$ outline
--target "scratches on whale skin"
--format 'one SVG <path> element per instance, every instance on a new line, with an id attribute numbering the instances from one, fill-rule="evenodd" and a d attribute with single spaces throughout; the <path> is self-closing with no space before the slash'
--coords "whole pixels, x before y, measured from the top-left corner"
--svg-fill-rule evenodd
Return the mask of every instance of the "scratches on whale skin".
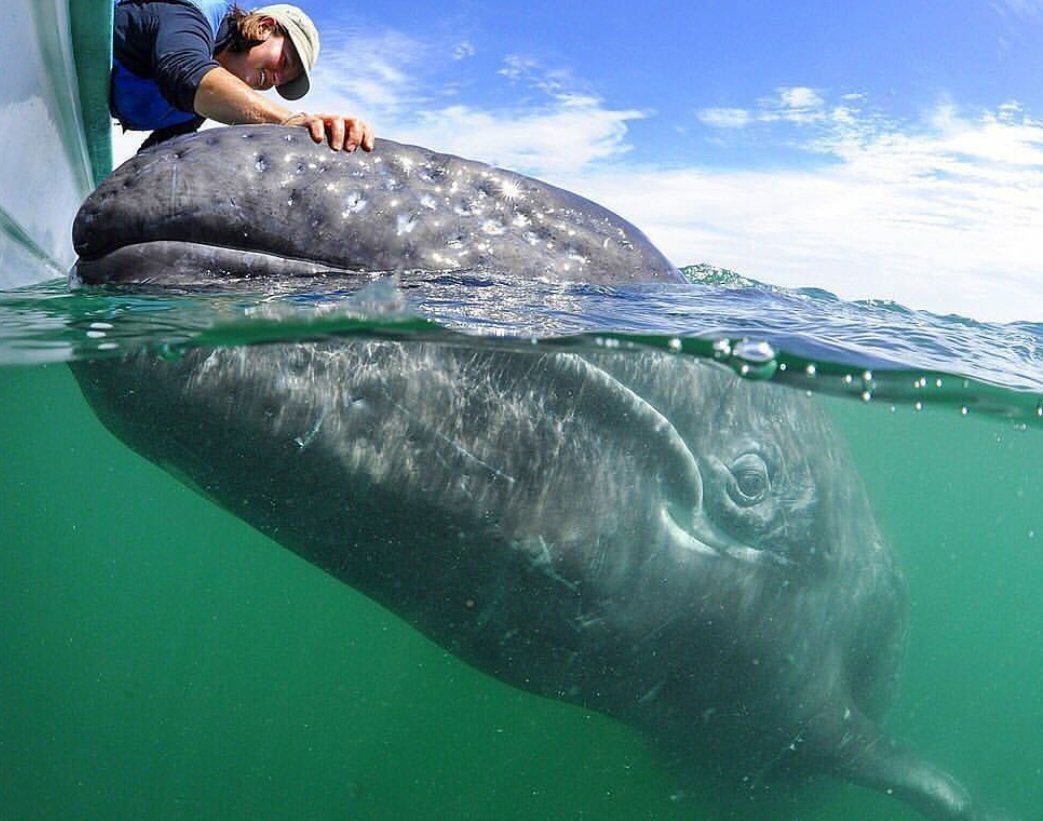
<path id="1" fill-rule="evenodd" d="M 294 441 L 302 451 L 309 446 L 318 434 L 328 414 L 329 407 L 323 406 L 317 419 L 309 431 L 302 436 L 295 437 Z"/>
<path id="2" fill-rule="evenodd" d="M 448 445 L 457 453 L 461 455 L 466 459 L 477 464 L 494 475 L 505 480 L 512 485 L 516 482 L 516 478 L 504 472 L 481 458 L 445 434 L 433 427 L 427 427 L 431 434 L 438 439 Z M 398 402 L 392 400 L 391 404 L 403 414 L 412 418 L 416 418 L 412 411 Z"/>
<path id="3" fill-rule="evenodd" d="M 516 548 L 529 557 L 531 568 L 539 572 L 573 592 L 578 592 L 579 584 L 564 577 L 555 569 L 552 548 L 542 535 L 535 535 L 518 540 L 513 544 Z"/>
<path id="4" fill-rule="evenodd" d="M 169 202 L 168 203 L 168 214 L 173 215 L 177 214 L 178 206 L 177 188 L 178 182 L 178 166 L 175 162 L 172 167 L 171 178 Z"/>
<path id="5" fill-rule="evenodd" d="M 637 704 L 646 704 L 656 699 L 662 689 L 667 682 L 667 678 L 663 677 L 647 691 L 637 699 Z"/>

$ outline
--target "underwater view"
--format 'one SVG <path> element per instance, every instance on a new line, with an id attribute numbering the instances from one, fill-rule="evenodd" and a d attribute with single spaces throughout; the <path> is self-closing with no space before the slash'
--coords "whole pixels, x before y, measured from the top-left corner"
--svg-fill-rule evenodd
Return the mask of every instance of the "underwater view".
<path id="1" fill-rule="evenodd" d="M 1037 593 L 1043 573 L 1043 378 L 1043 328 L 1033 324 L 989 325 L 877 303 L 846 303 L 822 291 L 782 291 L 706 265 L 684 269 L 690 285 L 588 286 L 513 280 L 475 273 L 319 279 L 303 285 L 197 292 L 86 286 L 71 291 L 60 279 L 6 293 L 0 299 L 3 484 L 2 625 L 0 816 L 15 818 L 729 818 L 919 818 L 919 814 L 883 794 L 820 777 L 771 805 L 731 803 L 679 763 L 676 743 L 589 709 L 520 690 L 467 664 L 386 609 L 248 525 L 274 531 L 212 484 L 205 499 L 190 465 L 161 470 L 112 436 L 83 398 L 86 390 L 102 417 L 125 407 L 143 440 L 161 441 L 165 424 L 181 438 L 172 453 L 200 451 L 203 462 L 238 458 L 262 471 L 272 457 L 261 440 L 228 455 L 200 424 L 189 396 L 162 419 L 165 368 L 199 381 L 251 367 L 303 375 L 345 351 L 394 349 L 396 360 L 474 367 L 485 358 L 580 358 L 631 382 L 662 368 L 706 369 L 725 386 L 771 387 L 789 402 L 809 402 L 835 427 L 865 488 L 876 524 L 855 509 L 845 526 L 857 533 L 879 530 L 904 573 L 908 599 L 893 699 L 882 726 L 903 745 L 960 780 L 981 806 L 1027 819 L 1038 814 L 1043 763 L 1043 609 Z M 639 468 L 646 447 L 653 466 L 661 459 L 632 406 L 599 399 L 606 421 L 576 446 L 588 460 L 585 486 L 576 471 L 550 483 L 563 511 L 579 507 L 601 522 L 653 491 Z M 492 416 L 515 401 L 492 370 L 474 381 L 472 404 L 444 406 L 445 423 L 476 405 Z M 408 504 L 370 511 L 364 532 L 426 534 Z M 675 414 L 706 415 L 701 385 L 678 373 Z M 325 429 L 320 418 L 300 430 L 294 450 L 317 452 Z M 248 380 L 227 395 L 228 407 L 248 407 L 257 385 Z M 308 380 L 290 383 L 282 403 L 310 402 Z M 316 494 L 323 477 L 300 475 L 287 484 Z M 710 428 L 725 436 L 731 417 L 723 404 Z M 381 407 L 379 436 L 386 436 L 394 406 Z M 312 365 L 282 366 L 308 350 Z M 394 609 L 394 595 L 374 589 L 373 596 Z M 320 515 L 302 529 L 333 527 Z M 524 445 L 515 462 L 539 457 Z M 698 727 L 700 716 L 674 716 Z"/>

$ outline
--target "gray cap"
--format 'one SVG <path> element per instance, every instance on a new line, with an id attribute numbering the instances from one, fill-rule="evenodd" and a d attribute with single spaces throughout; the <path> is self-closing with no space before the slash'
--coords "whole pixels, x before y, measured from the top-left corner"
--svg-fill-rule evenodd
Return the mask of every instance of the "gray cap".
<path id="1" fill-rule="evenodd" d="M 269 16 L 275 20 L 286 32 L 297 53 L 301 71 L 298 77 L 277 87 L 278 93 L 285 99 L 296 100 L 304 96 L 310 90 L 310 71 L 317 59 L 320 47 L 318 31 L 309 17 L 298 7 L 287 4 L 272 4 L 255 9 L 254 13 Z"/>

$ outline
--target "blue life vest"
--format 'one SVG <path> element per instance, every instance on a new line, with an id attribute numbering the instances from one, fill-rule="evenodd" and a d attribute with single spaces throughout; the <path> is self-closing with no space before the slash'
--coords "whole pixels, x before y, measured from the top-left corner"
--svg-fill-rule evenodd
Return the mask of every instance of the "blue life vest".
<path id="1" fill-rule="evenodd" d="M 154 79 L 142 77 L 130 71 L 113 56 L 110 95 L 112 111 L 125 129 L 139 131 L 156 130 L 186 123 L 196 118 L 197 114 L 174 108 L 163 95 Z M 222 22 L 232 7 L 232 0 L 186 0 L 205 14 L 215 40 Z M 121 0 L 115 0 L 114 5 L 118 5 Z"/>

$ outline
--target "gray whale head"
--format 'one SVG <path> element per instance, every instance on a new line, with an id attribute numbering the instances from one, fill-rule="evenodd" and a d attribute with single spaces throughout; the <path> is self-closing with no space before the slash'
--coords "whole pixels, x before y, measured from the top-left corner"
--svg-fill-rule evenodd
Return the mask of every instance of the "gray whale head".
<path id="1" fill-rule="evenodd" d="M 285 276 L 331 271 L 373 271 L 474 269 L 581 282 L 683 282 L 680 273 L 632 224 L 589 200 L 534 179 L 484 164 L 380 139 L 371 154 L 334 152 L 313 142 L 305 129 L 273 126 L 242 126 L 210 130 L 172 140 L 136 155 L 111 174 L 84 203 L 73 226 L 77 278 L 85 282 L 195 284 L 232 277 Z"/>
<path id="2" fill-rule="evenodd" d="M 812 399 L 778 386 L 741 380 L 719 366 L 663 353 L 605 355 L 469 349 L 424 342 L 335 341 L 194 350 L 174 361 L 145 351 L 72 365 L 84 393 L 101 420 L 124 442 L 291 550 L 387 607 L 453 653 L 496 678 L 533 692 L 604 712 L 639 729 L 681 770 L 728 784 L 759 818 L 773 787 L 824 774 L 891 793 L 935 819 L 983 818 L 956 780 L 892 742 L 877 726 L 892 689 L 904 627 L 904 583 L 877 526 L 861 483 L 829 421 Z"/>

